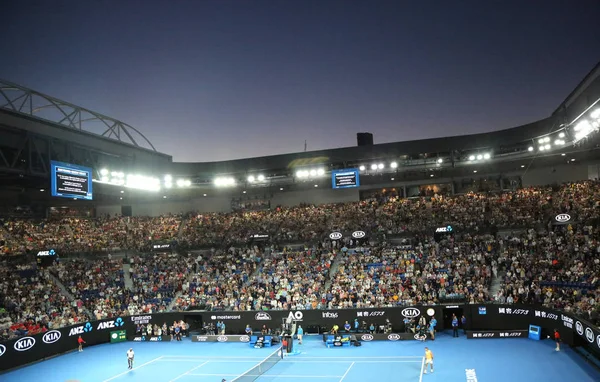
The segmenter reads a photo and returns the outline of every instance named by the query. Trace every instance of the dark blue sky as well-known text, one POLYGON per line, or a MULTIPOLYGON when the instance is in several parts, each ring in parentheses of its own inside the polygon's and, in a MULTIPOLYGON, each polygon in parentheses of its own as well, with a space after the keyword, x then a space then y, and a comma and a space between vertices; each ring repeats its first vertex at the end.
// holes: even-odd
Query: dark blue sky
POLYGON ((378 143, 489 131, 520 125, 548 116, 600 59, 600 4, 597 0, 439 1, 299 1, 287 0, 255 1, 182 1, 85 1, 22 0, 3 3, 0 27, 0 77, 121 120, 141 130, 160 151, 173 155, 175 161, 210 161, 302 151, 306 138, 310 150, 356 145, 356 131, 371 131, 378 143))

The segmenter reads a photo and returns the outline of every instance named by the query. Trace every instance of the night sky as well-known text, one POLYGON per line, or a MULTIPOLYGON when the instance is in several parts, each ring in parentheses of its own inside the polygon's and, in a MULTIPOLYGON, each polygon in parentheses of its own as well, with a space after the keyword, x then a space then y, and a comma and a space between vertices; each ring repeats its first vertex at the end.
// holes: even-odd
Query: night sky
POLYGON ((358 131, 371 131, 379 143, 491 131, 520 125, 549 116, 600 59, 600 2, 593 0, 445 1, 328 1, 324 0, 218 1, 93 1, 20 0, 3 2, 0 29, 0 77, 107 115, 138 127, 160 151, 172 155, 175 161, 213 161, 303 151, 305 139, 309 150, 354 146, 358 131))

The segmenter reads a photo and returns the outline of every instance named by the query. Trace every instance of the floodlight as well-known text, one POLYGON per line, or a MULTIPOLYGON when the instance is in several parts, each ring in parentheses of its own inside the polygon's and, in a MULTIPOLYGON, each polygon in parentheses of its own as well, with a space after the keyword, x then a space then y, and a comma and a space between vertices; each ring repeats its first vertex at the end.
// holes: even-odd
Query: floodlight
POLYGON ((559 138, 564 138, 565 137, 565 133, 564 132, 560 132, 559 134, 559 138))
POLYGON ((261 174, 262 175, 258 175, 258 181, 263 181, 265 180, 265 176, 261 174))
POLYGON ((108 175, 109 173, 110 172, 106 169, 101 169, 100 172, 101 175, 104 176, 108 175))
POLYGON ((365 166, 363 165, 362 164, 359 168, 360 171, 365 171, 365 166))
POLYGON ((315 169, 311 169, 313 170, 310 170, 309 175, 313 177, 317 175, 317 171, 315 169))
POLYGON ((384 168, 384 164, 382 163, 381 163, 377 166, 379 170, 380 168, 380 170, 384 168))
POLYGON ((395 168, 399 167, 398 166, 397 162, 392 162, 390 165, 390 167, 395 169, 395 168))
POLYGON ((488 160, 489 158, 490 160, 491 155, 489 153, 485 153, 484 155, 484 159, 488 160))
POLYGON ((255 181, 255 177, 251 175, 249 176, 248 177, 248 182, 249 182, 251 183, 255 181))
POLYGON ((164 176, 165 183, 166 182, 171 182, 172 180, 172 176, 167 174, 167 175, 164 176))
POLYGON ((371 166, 371 170, 376 170, 377 169, 377 165, 376 164, 372 164, 371 166))
POLYGON ((475 160, 475 156, 474 155, 470 155, 468 158, 469 161, 471 161, 475 160))
POLYGON ((321 176, 325 174, 325 170, 321 168, 320 167, 317 171, 317 175, 321 176))
POLYGON ((544 146, 546 150, 550 150, 551 149, 551 145, 547 144, 544 146))
POLYGON ((483 155, 480 154, 476 156, 477 160, 482 160, 483 159, 483 155))
POLYGON ((529 152, 531 152, 535 149, 534 148, 533 146, 529 146, 528 149, 529 152))
POLYGON ((545 149, 545 146, 541 145, 543 146, 539 146, 539 150, 542 151, 546 150, 545 149))
POLYGON ((438 158, 437 161, 438 165, 439 164, 443 163, 443 159, 442 158, 438 158))
POLYGON ((538 141, 539 144, 543 144, 544 142, 544 138, 540 138, 538 141))
POLYGON ((590 113, 590 117, 596 119, 600 119, 600 108, 597 108, 590 113))

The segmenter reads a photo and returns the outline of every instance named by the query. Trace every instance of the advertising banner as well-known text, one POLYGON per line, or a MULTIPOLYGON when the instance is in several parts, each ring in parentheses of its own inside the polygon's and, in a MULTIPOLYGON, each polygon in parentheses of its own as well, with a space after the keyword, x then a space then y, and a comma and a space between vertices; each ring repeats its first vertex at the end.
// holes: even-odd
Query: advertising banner
POLYGON ((490 330, 486 331, 467 331, 467 339, 476 339, 497 338, 528 338, 528 330, 522 330, 500 331, 495 331, 490 330))
POLYGON ((429 320, 434 315, 438 322, 438 330, 443 330, 443 306, 437 306, 424 307, 419 306, 411 307, 377 308, 355 309, 320 310, 291 310, 285 311, 281 310, 259 311, 211 312, 204 314, 202 319, 206 322, 223 322, 226 327, 226 333, 244 333, 246 325, 250 325, 254 330, 258 330, 265 325, 269 328, 274 329, 280 326, 284 320, 296 322, 304 328, 315 327, 330 329, 333 325, 344 326, 345 322, 352 323, 357 319, 362 327, 363 322, 370 326, 372 324, 376 326, 385 325, 388 319, 392 326, 392 331, 400 332, 404 330, 403 318, 417 318, 423 315, 429 320))
POLYGON ((250 342, 250 336, 246 335, 195 335, 191 336, 192 342, 219 342, 223 343, 228 342, 243 342, 245 343, 250 342))
POLYGON ((77 349, 77 340, 80 334, 86 343, 84 347, 111 342, 113 332, 125 331, 131 333, 135 332, 136 322, 141 322, 161 325, 166 322, 171 323, 176 320, 183 320, 183 313, 166 313, 160 314, 129 316, 119 317, 97 321, 85 322, 75 325, 8 341, 0 344, 0 371, 6 370, 24 365, 77 349))
POLYGON ((139 342, 167 342, 171 341, 171 336, 165 335, 158 336, 146 335, 135 335, 137 336, 130 337, 130 341, 139 342))
POLYGON ((127 341, 126 330, 117 330, 119 331, 114 331, 110 332, 110 343, 115 343, 127 341))

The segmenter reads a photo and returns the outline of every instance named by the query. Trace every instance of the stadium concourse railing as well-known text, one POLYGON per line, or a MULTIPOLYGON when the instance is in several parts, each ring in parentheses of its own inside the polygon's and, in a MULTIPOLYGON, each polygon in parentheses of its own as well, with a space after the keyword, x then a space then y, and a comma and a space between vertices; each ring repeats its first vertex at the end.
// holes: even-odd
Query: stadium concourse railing
MULTIPOLYGON (((111 336, 116 331, 124 330, 128 339, 133 340, 137 324, 170 324, 183 319, 197 323, 214 323, 218 321, 225 322, 227 334, 243 334, 247 324, 258 331, 264 324, 273 329, 280 326, 284 319, 291 318, 306 328, 313 326, 329 328, 337 324, 341 329, 346 321, 351 323, 356 319, 378 326, 386 324, 388 319, 394 332, 404 331, 403 322, 404 318, 435 317, 438 322, 437 330, 442 331, 452 313, 465 314, 468 332, 489 334, 471 338, 512 338, 504 334, 511 331, 521 337, 529 329, 529 325, 536 325, 542 328, 542 338, 552 334, 555 328, 559 330, 564 343, 574 346, 583 346, 596 356, 600 356, 600 330, 587 321, 570 314, 550 309, 525 305, 475 304, 464 305, 449 305, 351 309, 327 310, 295 310, 192 312, 162 313, 120 317, 83 323, 35 335, 18 338, 0 344, 0 372, 41 360, 77 349, 78 336, 82 336, 88 346, 111 342, 111 336)), ((399 336, 390 335, 383 338, 394 341, 398 340, 399 336)), ((222 339, 227 342, 227 335, 222 339)))

